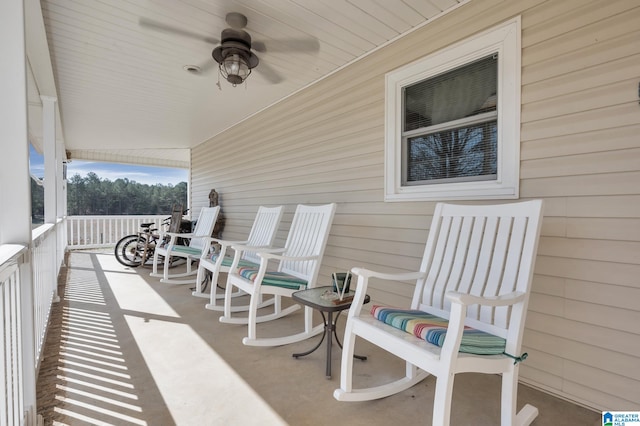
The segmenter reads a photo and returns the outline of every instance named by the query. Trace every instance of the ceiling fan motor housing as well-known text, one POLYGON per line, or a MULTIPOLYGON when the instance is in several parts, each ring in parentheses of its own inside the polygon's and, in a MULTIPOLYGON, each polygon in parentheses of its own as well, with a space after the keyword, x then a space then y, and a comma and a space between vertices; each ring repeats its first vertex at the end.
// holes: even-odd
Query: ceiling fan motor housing
POLYGON ((255 68, 258 64, 259 60, 257 56, 251 52, 251 36, 246 31, 227 28, 222 31, 221 38, 221 45, 215 48, 212 53, 213 58, 221 65, 227 55, 236 53, 240 55, 245 59, 249 69, 255 68))

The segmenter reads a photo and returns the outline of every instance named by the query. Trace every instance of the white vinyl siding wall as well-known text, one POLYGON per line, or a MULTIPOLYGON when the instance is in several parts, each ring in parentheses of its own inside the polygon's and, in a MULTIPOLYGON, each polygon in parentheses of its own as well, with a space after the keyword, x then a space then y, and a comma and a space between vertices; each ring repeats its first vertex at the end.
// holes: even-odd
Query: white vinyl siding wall
MULTIPOLYGON (((521 369, 521 381, 598 410, 640 410, 640 173, 640 107, 637 100, 640 77, 640 3, 634 1, 532 0, 509 1, 475 0, 314 85, 269 108, 192 150, 192 215, 208 204, 208 192, 217 189, 226 220, 223 238, 246 238, 258 205, 286 205, 277 243, 283 244, 296 204, 339 203, 321 271, 320 283, 327 281, 331 272, 361 266, 390 271, 414 270, 418 268, 434 206, 433 202, 384 202, 384 74, 517 15, 522 17, 521 199, 545 198, 545 216, 524 342, 529 357, 521 369)), ((412 283, 372 287, 370 294, 374 300, 397 305, 411 299, 412 283)))

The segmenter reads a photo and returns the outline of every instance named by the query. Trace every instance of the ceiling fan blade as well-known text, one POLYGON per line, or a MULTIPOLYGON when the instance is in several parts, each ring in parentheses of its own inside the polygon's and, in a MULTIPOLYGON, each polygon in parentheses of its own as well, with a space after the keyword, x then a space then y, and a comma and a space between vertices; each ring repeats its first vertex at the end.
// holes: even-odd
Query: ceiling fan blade
POLYGON ((163 23, 148 18, 140 17, 139 20, 139 26, 161 32, 174 34, 186 37, 193 39, 204 41, 211 44, 217 44, 221 41, 215 38, 205 35, 187 30, 171 25, 163 23))
POLYGON ((283 79, 279 73, 267 63, 261 60, 258 66, 255 68, 256 72, 260 73, 268 82, 273 84, 277 84, 283 81, 283 79))
POLYGON ((258 52, 266 52, 266 47, 264 43, 265 42, 257 41, 252 41, 251 46, 252 49, 258 52))
POLYGON ((268 47, 265 42, 257 40, 252 42, 252 48, 258 52, 317 52, 320 47, 318 40, 313 38, 307 38, 305 39, 272 39, 268 41, 268 47))

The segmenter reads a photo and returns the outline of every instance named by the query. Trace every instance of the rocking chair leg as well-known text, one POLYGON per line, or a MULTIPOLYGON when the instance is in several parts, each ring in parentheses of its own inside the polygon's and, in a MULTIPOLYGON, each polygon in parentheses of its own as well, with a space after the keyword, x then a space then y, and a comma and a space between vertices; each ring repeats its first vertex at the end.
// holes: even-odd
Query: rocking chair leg
POLYGON ((342 366, 341 375, 341 389, 346 392, 352 392, 353 363, 356 335, 351 332, 350 323, 347 323, 344 336, 344 340, 342 350, 342 358, 341 362, 342 366))
POLYGON ((256 332, 257 314, 258 304, 260 296, 253 293, 251 296, 249 308, 248 321, 248 336, 247 334, 248 339, 256 339, 256 332))
POLYGON ((511 425, 526 426, 532 423, 534 419, 538 416, 538 409, 530 404, 526 404, 516 415, 517 401, 518 373, 517 375, 518 366, 516 365, 513 369, 502 374, 501 405, 501 425, 511 425))
POLYGON ((202 279, 204 274, 199 268, 198 271, 196 275, 196 279, 195 286, 192 290, 193 290, 193 295, 198 294, 200 294, 203 286, 202 285, 202 279))
POLYGON ((224 313, 222 317, 221 318, 231 319, 231 295, 233 291, 233 285, 228 282, 225 290, 224 307, 224 313))
POLYGON ((165 261, 163 267, 163 278, 166 279, 168 278, 169 274, 169 266, 172 260, 170 256, 167 256, 167 258, 165 258, 165 261))
POLYGON ((512 371, 502 373, 501 405, 501 425, 510 425, 514 424, 515 418, 516 402, 517 382, 514 380, 515 376, 512 371))
POLYGON ((453 386, 455 375, 450 373, 436 378, 436 384, 433 413, 432 426, 445 426, 449 425, 453 386))
POLYGON ((206 288, 206 283, 205 279, 208 279, 205 271, 204 268, 198 268, 197 274, 196 277, 196 286, 192 294, 192 295, 197 296, 199 296, 203 294, 203 290, 207 289, 206 288), (202 284, 205 283, 204 285, 202 284))
POLYGON ((154 253, 153 259, 152 270, 152 277, 153 275, 157 276, 157 268, 158 264, 159 252, 157 249, 154 253))
MULTIPOLYGON (((213 309, 217 306, 218 286, 217 280, 218 278, 218 273, 214 271, 211 275, 211 282, 210 295, 209 300, 208 309, 213 309)), ((224 308, 224 298, 222 301, 223 310, 224 308)), ((222 294, 226 293, 226 289, 224 289, 222 294)))

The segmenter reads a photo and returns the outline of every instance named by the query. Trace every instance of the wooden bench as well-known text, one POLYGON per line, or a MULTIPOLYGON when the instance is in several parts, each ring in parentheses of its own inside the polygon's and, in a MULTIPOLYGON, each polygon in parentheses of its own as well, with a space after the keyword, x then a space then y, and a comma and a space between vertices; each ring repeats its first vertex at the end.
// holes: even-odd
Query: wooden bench
POLYGON ((436 379, 432 425, 449 425, 454 378, 456 373, 473 372, 502 375, 501 406, 501 425, 529 425, 538 414, 537 408, 527 404, 516 414, 519 362, 527 357, 520 354, 524 327, 542 216, 542 200, 519 203, 485 206, 440 204, 436 206, 421 266, 418 272, 397 274, 381 273, 361 268, 351 269, 358 276, 356 292, 346 325, 343 351, 340 388, 335 390, 334 397, 340 401, 361 401, 382 398, 405 390, 432 374, 436 379), (396 381, 371 388, 353 389, 353 359, 356 337, 361 337, 406 361, 406 375, 396 381), (411 304, 404 309, 383 307, 375 304, 372 313, 361 311, 369 283, 374 279, 392 281, 417 280, 411 304))

